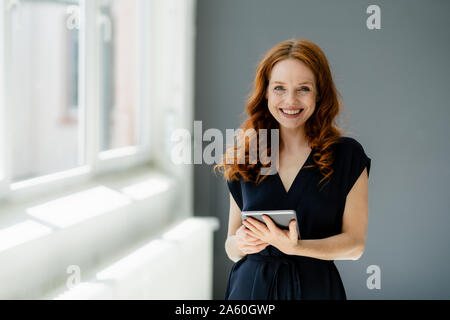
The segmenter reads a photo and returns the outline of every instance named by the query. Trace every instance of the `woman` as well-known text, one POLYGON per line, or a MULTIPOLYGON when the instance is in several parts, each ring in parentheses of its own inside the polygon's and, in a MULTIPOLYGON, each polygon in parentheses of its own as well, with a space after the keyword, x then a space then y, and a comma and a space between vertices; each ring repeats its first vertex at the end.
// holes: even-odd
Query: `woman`
MULTIPOLYGON (((368 217, 368 181, 371 159, 367 157, 361 144, 351 137, 344 137, 334 122, 339 113, 341 106, 326 57, 320 48, 310 41, 293 39, 278 44, 269 51, 258 66, 254 83, 254 89, 245 108, 249 118, 242 124, 241 130, 256 129, 258 139, 259 129, 279 129, 279 160, 277 164, 277 175, 260 175, 261 168, 267 166, 260 162, 240 164, 225 162, 217 166, 225 175, 230 193, 230 205, 228 235, 225 245, 226 253, 235 263, 230 271, 225 299, 346 299, 346 293, 334 260, 358 260, 364 251, 368 217), (296 210, 300 233, 299 240, 294 219, 289 226, 289 230, 279 229, 269 217, 264 217, 265 224, 250 217, 241 223, 240 211, 263 210, 289 210, 296 210)), ((247 160, 249 140, 243 139, 238 146, 228 149, 224 159, 244 147, 247 160)))

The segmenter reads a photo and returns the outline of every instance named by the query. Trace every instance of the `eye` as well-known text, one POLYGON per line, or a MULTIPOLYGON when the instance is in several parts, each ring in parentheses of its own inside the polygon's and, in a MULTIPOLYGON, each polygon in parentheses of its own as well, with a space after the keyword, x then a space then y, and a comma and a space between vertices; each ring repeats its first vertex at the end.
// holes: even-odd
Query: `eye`
POLYGON ((310 91, 310 88, 308 87, 302 87, 298 90, 301 91, 306 91, 304 92, 310 91))
POLYGON ((276 91, 281 91, 285 89, 281 86, 277 86, 273 89, 276 91))

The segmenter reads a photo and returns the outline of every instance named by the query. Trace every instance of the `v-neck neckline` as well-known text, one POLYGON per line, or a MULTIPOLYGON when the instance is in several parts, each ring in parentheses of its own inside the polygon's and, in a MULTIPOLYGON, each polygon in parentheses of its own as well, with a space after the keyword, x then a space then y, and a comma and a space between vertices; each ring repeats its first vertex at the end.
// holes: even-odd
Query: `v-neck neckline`
POLYGON ((309 163, 311 156, 312 158, 313 150, 311 149, 306 160, 305 161, 302 166, 297 173, 288 190, 286 190, 286 189, 281 178, 279 174, 279 170, 278 168, 276 174, 277 180, 278 180, 285 195, 289 195, 290 191, 292 190, 295 185, 295 184, 302 172, 304 172, 305 166, 309 163))

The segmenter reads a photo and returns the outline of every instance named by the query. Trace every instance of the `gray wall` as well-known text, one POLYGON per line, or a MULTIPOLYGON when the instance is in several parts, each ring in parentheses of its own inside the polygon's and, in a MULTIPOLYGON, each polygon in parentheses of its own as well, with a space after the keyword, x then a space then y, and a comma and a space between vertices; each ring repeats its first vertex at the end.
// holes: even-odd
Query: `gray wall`
MULTIPOLYGON (((369 180, 369 221, 366 250, 359 261, 336 261, 349 299, 413 299, 450 298, 449 246, 450 204, 448 185, 450 180, 449 155, 450 86, 449 82, 450 64, 449 1, 377 1, 223 0, 199 0, 197 11, 195 120, 203 120, 203 130, 210 128, 235 128, 239 126, 246 96, 253 80, 256 63, 272 45, 295 36, 302 36, 315 42, 326 52, 338 88, 343 98, 345 109, 340 122, 362 144, 372 161, 371 174, 369 180), (371 3, 381 6, 381 30, 368 30, 366 26, 366 9, 371 3), (366 285, 366 268, 372 264, 381 267, 381 290, 369 290, 366 285)), ((227 187, 223 179, 214 175, 209 165, 195 165, 195 211, 197 215, 215 215, 221 220, 221 227, 215 238, 214 299, 223 299, 229 271, 233 263, 226 257, 224 246, 227 230, 229 202, 227 187)))

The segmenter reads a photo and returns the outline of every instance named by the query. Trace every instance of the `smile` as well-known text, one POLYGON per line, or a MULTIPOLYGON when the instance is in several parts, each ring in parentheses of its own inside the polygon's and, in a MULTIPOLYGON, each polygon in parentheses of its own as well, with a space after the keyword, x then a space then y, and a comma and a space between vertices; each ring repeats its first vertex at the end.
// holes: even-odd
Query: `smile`
POLYGON ((305 109, 284 109, 280 108, 282 114, 287 117, 290 118, 292 118, 297 116, 305 109))

